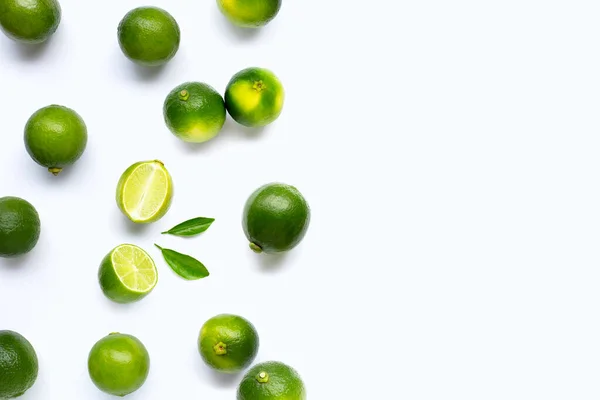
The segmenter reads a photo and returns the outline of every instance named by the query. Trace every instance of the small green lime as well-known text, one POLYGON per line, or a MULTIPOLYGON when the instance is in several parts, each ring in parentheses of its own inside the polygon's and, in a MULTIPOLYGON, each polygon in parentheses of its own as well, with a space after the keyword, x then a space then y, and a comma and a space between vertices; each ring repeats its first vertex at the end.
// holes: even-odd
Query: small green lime
POLYGON ((234 120, 245 126, 252 127, 260 127, 268 125, 277 119, 282 111, 285 95, 283 87, 280 81, 271 71, 260 68, 249 68, 241 71, 233 76, 227 86, 225 94, 225 103, 227 110, 234 120))
POLYGON ((144 345, 135 336, 117 333, 112 333, 97 342, 90 351, 88 359, 88 369, 91 380, 102 392, 117 396, 125 396, 138 390, 145 382, 149 372, 150 364, 150 357, 144 345))
POLYGON ((35 350, 28 340, 18 333, 8 330, 2 330, 0 333, 0 399, 8 399, 17 397, 22 395, 33 386, 37 378, 38 372, 38 359, 35 350))
POLYGON ((40 218, 35 208, 27 201, 17 197, 4 197, 0 199, 0 257, 12 257, 22 255, 32 250, 37 243, 40 235, 40 218))
POLYGON ((225 121, 226 112, 223 99, 217 91, 207 84, 196 82, 187 82, 176 87, 166 97, 163 108, 164 119, 167 126, 175 136, 186 142, 202 143, 213 138, 220 132, 225 121))
POLYGON ((246 373, 239 386, 237 394, 237 400, 306 400, 306 390, 303 381, 294 369, 280 362, 271 361, 258 364, 253 367, 246 373))
POLYGON ((261 187, 252 194, 246 202, 243 214, 243 226, 246 236, 250 242, 250 248, 256 252, 275 253, 291 250, 303 239, 308 228, 310 220, 310 209, 307 202, 299 191, 292 186, 279 183, 271 183, 261 187))
POLYGON ((0 25, 5 34, 14 40, 26 43, 34 44, 44 42, 55 32, 59 25, 61 18, 61 7, 57 0, 0 0, 0 25))
POLYGON ((175 19, 165 10, 155 7, 139 7, 128 12, 121 21, 118 27, 118 40, 123 53, 131 60, 141 65, 150 66, 157 66, 165 64, 174 57, 178 50, 180 42, 180 29, 175 19))
POLYGON ((65 166, 73 165, 82 155, 87 145, 87 128, 82 118, 72 109, 57 105, 50 105, 35 112, 29 119, 25 127, 24 138, 26 149, 32 159, 40 165, 46 167, 53 175, 58 175, 65 166))
POLYGON ((151 257, 144 250, 134 245, 124 244, 116 247, 104 257, 101 263, 98 274, 99 282, 102 290, 106 297, 118 303, 129 303, 141 300, 153 290, 158 280, 158 275, 156 267, 151 257))
POLYGON ((270 22, 278 13, 280 9, 282 0, 217 0, 217 3, 222 13, 235 25, 246 28, 255 28, 263 26, 270 22))
POLYGON ((221 372, 230 373, 234 373, 242 370, 249 366, 255 358, 257 354, 259 346, 259 339, 258 334, 254 326, 248 320, 236 315, 222 314, 214 317, 205 322, 201 329, 198 341, 199 351, 206 364, 212 368, 221 372))

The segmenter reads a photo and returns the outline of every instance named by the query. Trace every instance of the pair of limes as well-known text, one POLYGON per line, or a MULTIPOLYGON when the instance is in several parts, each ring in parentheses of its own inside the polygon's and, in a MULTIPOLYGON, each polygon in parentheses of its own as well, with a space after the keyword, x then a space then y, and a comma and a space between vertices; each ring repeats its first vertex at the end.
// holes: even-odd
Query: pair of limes
MULTIPOLYGON (((141 65, 148 66, 158 66, 163 65, 172 59, 178 51, 181 38, 180 28, 174 17, 164 9, 146 6, 133 9, 124 16, 118 27, 118 39, 120 47, 127 58, 141 65)), ((219 8, 230 21, 239 26, 249 28, 257 28, 265 25, 277 15, 281 6, 281 0, 217 0, 219 8)))
MULTIPOLYGON (((198 340, 198 347, 202 358, 209 367, 217 371, 225 373, 238 373, 251 365, 257 355, 259 347, 259 338, 257 330, 252 323, 240 316, 229 314, 221 314, 209 319, 201 328, 198 340)), ((265 362, 256 365, 247 372, 240 383, 237 396, 238 400, 274 400, 279 399, 302 400, 306 398, 306 390, 300 377, 294 369, 280 362, 265 362)))
POLYGON ((226 109, 235 121, 247 127, 264 127, 277 119, 282 111, 284 99, 284 90, 282 84, 272 71, 262 68, 253 67, 242 70, 233 76, 226 87, 224 99, 214 88, 207 84, 198 82, 187 82, 176 87, 166 97, 163 108, 164 118, 167 126, 171 132, 184 141, 199 143, 207 141, 215 137, 220 131, 225 123, 226 109))

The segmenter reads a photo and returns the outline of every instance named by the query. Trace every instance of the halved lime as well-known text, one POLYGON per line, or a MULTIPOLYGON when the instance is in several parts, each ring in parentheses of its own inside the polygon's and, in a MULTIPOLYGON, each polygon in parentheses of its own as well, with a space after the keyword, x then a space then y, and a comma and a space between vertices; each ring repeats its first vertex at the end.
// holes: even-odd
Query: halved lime
POLYGON ((123 244, 116 247, 104 257, 99 269, 98 276, 101 287, 107 298, 119 303, 128 303, 140 300, 151 292, 157 283, 158 275, 156 267, 151 257, 143 250, 135 245, 127 244, 123 244))
POLYGON ((156 160, 135 163, 126 170, 122 175, 119 181, 116 194, 117 203, 121 211, 132 221, 136 223, 149 223, 157 221, 165 215, 169 208, 171 203, 173 187, 172 180, 170 175, 162 162, 156 160))

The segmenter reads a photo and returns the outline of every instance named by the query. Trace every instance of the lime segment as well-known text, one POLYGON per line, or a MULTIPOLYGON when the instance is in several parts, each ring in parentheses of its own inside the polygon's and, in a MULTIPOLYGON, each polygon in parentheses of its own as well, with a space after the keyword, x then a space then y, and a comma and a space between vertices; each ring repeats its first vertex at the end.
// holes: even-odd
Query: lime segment
POLYGON ((161 161, 148 161, 134 164, 125 171, 120 179, 117 190, 117 203, 122 212, 132 221, 138 223, 148 223, 156 221, 166 214, 170 206, 172 195, 172 181, 168 172, 161 161))

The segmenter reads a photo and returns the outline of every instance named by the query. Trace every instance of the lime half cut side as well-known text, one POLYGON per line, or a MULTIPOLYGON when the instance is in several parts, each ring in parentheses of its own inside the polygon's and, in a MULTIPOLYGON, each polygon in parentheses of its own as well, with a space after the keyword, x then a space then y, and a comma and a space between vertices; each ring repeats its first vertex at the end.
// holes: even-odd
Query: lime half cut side
POLYGON ((156 267, 151 257, 143 250, 135 245, 127 244, 123 244, 114 248, 103 260, 100 266, 99 273, 99 279, 100 285, 107 298, 119 303, 128 303, 140 300, 149 294, 154 288, 158 280, 158 275, 156 267))
POLYGON ((145 161, 136 163, 129 167, 122 175, 119 181, 116 195, 119 208, 130 220, 136 223, 149 223, 154 222, 163 217, 169 209, 171 203, 173 188, 172 180, 170 175, 162 162, 156 160, 154 161, 145 161))

